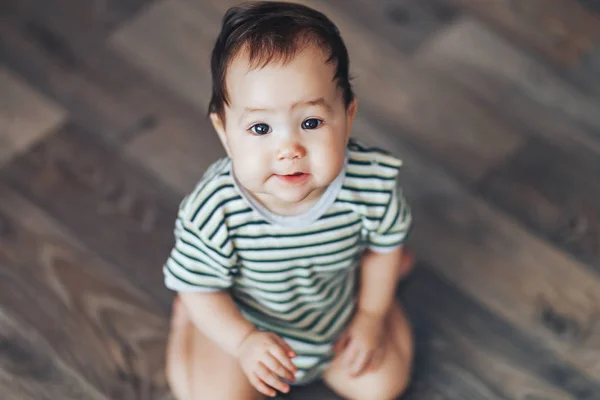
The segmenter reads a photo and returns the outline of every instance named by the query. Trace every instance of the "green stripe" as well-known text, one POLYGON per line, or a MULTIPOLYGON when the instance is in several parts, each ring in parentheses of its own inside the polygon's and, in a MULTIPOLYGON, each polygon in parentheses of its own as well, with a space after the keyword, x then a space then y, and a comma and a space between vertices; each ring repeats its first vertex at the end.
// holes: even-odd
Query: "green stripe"
MULTIPOLYGON (((264 274, 266 275, 274 273, 280 273, 289 272, 295 270, 305 270, 308 268, 305 266, 293 266, 282 270, 268 271, 256 270, 249 267, 245 265, 241 266, 242 275, 244 270, 249 270, 258 274, 264 274)), ((317 272, 312 269, 308 276, 296 276, 282 280, 272 281, 259 281, 250 277, 245 274, 245 278, 249 279, 255 282, 270 283, 283 283, 293 279, 303 278, 308 279, 312 278, 316 274, 322 274, 323 272, 319 271, 317 272)), ((342 259, 327 263, 323 264, 314 264, 313 268, 316 267, 326 267, 334 265, 343 263, 354 259, 356 255, 352 255, 342 259)))
MULTIPOLYGON (((238 253, 241 260, 249 262, 264 263, 280 263, 299 260, 301 259, 305 259, 308 257, 305 255, 299 256, 281 259, 276 259, 262 260, 252 259, 245 257, 241 254, 238 253)), ((339 254, 350 249, 354 248, 359 242, 358 238, 354 243, 341 249, 331 252, 313 255, 309 256, 312 258, 323 257, 339 254)))
MULTIPOLYGON (((183 243, 184 243, 200 252, 201 253, 205 255, 214 263, 219 266, 225 267, 220 263, 220 262, 216 260, 203 249, 196 246, 188 242, 185 239, 181 238, 179 240, 183 243)), ((202 260, 197 259, 197 258, 192 256, 180 249, 176 246, 173 249, 181 254, 186 257, 204 264, 207 264, 207 262, 202 260)))
MULTIPOLYGON (((257 301, 254 298, 240 293, 237 298, 243 305, 267 316, 271 318, 280 318, 278 316, 270 314, 292 313, 303 307, 307 307, 306 303, 299 304, 288 310, 284 311, 277 311, 260 304, 256 305, 253 305, 243 301, 244 298, 248 301, 257 301)), ((301 313, 298 317, 291 320, 281 318, 282 321, 286 324, 297 324, 310 315, 315 313, 319 314, 320 310, 313 308, 311 308, 301 313)), ((344 285, 336 285, 328 289, 326 293, 326 299, 330 303, 336 299, 332 298, 331 299, 332 292, 337 292, 336 298, 339 296, 340 292, 344 291, 344 285)), ((317 304, 325 303, 325 301, 319 302, 317 304)), ((319 321, 318 317, 314 320, 319 321)))
MULTIPOLYGON (((213 264, 210 264, 202 260, 190 255, 187 253, 177 248, 175 248, 172 250, 178 253, 184 258, 186 258, 194 262, 194 261, 198 263, 219 274, 224 275, 228 275, 228 269, 227 267, 217 263, 213 264)), ((174 259, 172 255, 169 259, 174 259)), ((189 268, 185 267, 184 268, 189 270, 189 268)))
POLYGON ((265 317, 264 314, 249 310, 244 309, 243 312, 247 314, 256 326, 262 328, 278 333, 280 336, 289 338, 295 340, 300 341, 306 344, 318 346, 330 344, 332 340, 322 340, 320 341, 308 339, 306 336, 301 336, 297 334, 286 332, 289 331, 295 331, 301 334, 304 333, 308 333, 305 329, 299 330, 296 328, 287 327, 283 327, 279 324, 274 324, 264 320, 265 317), (282 329, 287 330, 283 333, 282 329))
POLYGON ((198 287, 200 287, 210 289, 220 289, 222 290, 228 287, 226 286, 221 287, 217 286, 210 286, 191 282, 182 277, 177 274, 168 266, 167 267, 167 268, 169 272, 173 277, 182 282, 191 286, 198 287))
POLYGON ((356 173, 352 173, 348 172, 346 174, 347 177, 369 179, 394 180, 395 180, 397 176, 390 176, 392 177, 378 175, 368 174, 364 175, 356 173))
POLYGON ((390 193, 390 189, 385 190, 377 189, 370 189, 358 187, 353 187, 347 186, 346 184, 342 186, 342 190, 343 189, 350 191, 359 192, 379 193, 383 193, 387 194, 390 193))
POLYGON ((349 159, 348 162, 348 164, 359 165, 366 165, 368 166, 372 164, 372 162, 370 161, 363 160, 349 159))
MULTIPOLYGON (((216 209, 217 210, 226 204, 232 201, 241 200, 241 196, 238 195, 227 199, 225 199, 220 202, 214 206, 213 210, 210 214, 203 222, 197 230, 202 231, 205 226, 215 213, 216 209)), ((193 217, 192 220, 193 222, 193 217)))
POLYGON ((235 234, 230 236, 231 238, 238 239, 253 239, 276 238, 284 238, 299 237, 317 234, 323 233, 331 231, 344 229, 353 225, 360 224, 360 219, 356 219, 358 220, 342 225, 338 225, 324 229, 318 229, 304 232, 300 233, 278 234, 270 234, 248 235, 250 234, 243 235, 239 235, 235 234))
MULTIPOLYGON (((340 306, 338 311, 334 315, 330 323, 319 332, 313 330, 320 321, 320 319, 318 319, 308 326, 303 328, 309 331, 325 336, 330 336, 326 333, 333 327, 340 317, 350 305, 347 303, 343 303, 339 302, 340 306)), ((351 291, 353 289, 347 289, 351 291)), ((349 296, 345 296, 346 299, 349 296)), ((347 294, 350 295, 352 294, 347 294)))
MULTIPOLYGON (((288 250, 292 250, 305 248, 309 248, 328 245, 331 244, 344 241, 353 237, 360 233, 360 231, 356 232, 353 232, 349 235, 343 237, 321 242, 308 243, 306 244, 293 246, 271 247, 261 247, 247 248, 237 247, 236 249, 241 252, 260 251, 267 251, 288 250)), ((304 236, 310 236, 308 234, 304 236)))
POLYGON ((217 193, 221 191, 222 189, 231 188, 235 187, 231 184, 223 184, 214 189, 207 198, 205 198, 202 202, 195 210, 191 218, 191 221, 194 221, 197 216, 197 215, 206 203, 209 200, 217 193))
MULTIPOLYGON (((286 300, 274 300, 264 297, 254 297, 250 294, 241 292, 240 293, 246 296, 250 296, 255 299, 259 299, 265 302, 268 302, 276 304, 285 304, 290 303, 301 297, 315 296, 319 295, 323 293, 323 291, 328 290, 329 285, 339 284, 339 276, 337 280, 334 278, 328 281, 323 280, 310 286, 298 286, 297 284, 295 288, 301 287, 305 287, 318 288, 316 292, 310 294, 304 293, 299 293, 286 300), (320 285, 323 287, 318 287, 320 285)), ((292 292, 291 288, 285 292, 292 292)), ((263 290, 262 291, 266 293, 271 293, 263 290)), ((260 288, 255 290, 261 290, 260 288)))
POLYGON ((377 163, 382 166, 396 170, 399 170, 401 166, 399 165, 394 165, 378 161, 377 163))
MULTIPOLYGON (((341 307, 332 319, 330 323, 326 326, 324 327, 322 331, 317 333, 325 336, 327 332, 330 336, 331 334, 332 333, 328 331, 338 322, 341 317, 341 316, 347 309, 351 305, 346 303, 341 307)), ((341 332, 344 328, 343 324, 339 329, 335 336, 341 332)), ((349 289, 351 292, 356 290, 355 286, 354 288, 349 289)), ((314 325, 305 329, 307 329, 313 330, 311 329, 314 328, 314 325)), ((352 317, 350 315, 349 319, 350 321, 352 317)), ((349 296, 352 297, 352 295, 350 292, 349 296)))
MULTIPOLYGON (((209 250, 214 253, 221 257, 226 258, 229 262, 233 254, 233 251, 229 254, 222 253, 208 245, 204 240, 193 231, 189 230, 184 224, 183 229, 188 233, 193 236, 203 245, 205 249, 209 250)), ((208 256, 217 264, 222 265, 221 262, 216 260, 202 249, 195 245, 186 241, 180 237, 179 239, 183 242, 189 245, 194 248, 204 252, 208 256)))
POLYGON ((351 200, 339 199, 339 198, 335 201, 338 203, 343 203, 359 205, 364 205, 364 206, 376 208, 377 207, 384 207, 388 204, 373 203, 369 203, 356 201, 351 200))
POLYGON ((244 209, 227 213, 224 214, 224 218, 222 219, 218 225, 214 230, 209 237, 209 240, 212 240, 219 230, 225 223, 226 220, 231 217, 235 215, 253 212, 251 208, 246 208, 244 209))
MULTIPOLYGON (((237 287, 241 288, 240 291, 243 289, 254 290, 260 291, 264 293, 275 294, 287 293, 295 290, 299 288, 311 288, 315 286, 319 285, 323 282, 324 278, 321 277, 316 279, 313 283, 305 285, 303 284, 296 284, 293 286, 285 287, 285 289, 277 290, 273 290, 255 287, 256 286, 250 286, 245 284, 237 283, 237 287)), ((247 278, 253 282, 257 282, 265 284, 265 285, 283 283, 292 280, 296 278, 289 278, 280 282, 272 282, 258 281, 253 279, 247 278)))
MULTIPOLYGON (((177 264, 178 265, 183 269, 192 274, 200 276, 211 277, 218 278, 219 276, 215 274, 210 274, 208 273, 191 270, 176 259, 174 257, 170 257, 170 260, 177 264)), ((201 264, 205 265, 207 264, 203 263, 201 264)), ((171 270, 169 266, 167 266, 170 270, 171 270)), ((200 262, 202 261, 198 260, 196 260, 200 262)))

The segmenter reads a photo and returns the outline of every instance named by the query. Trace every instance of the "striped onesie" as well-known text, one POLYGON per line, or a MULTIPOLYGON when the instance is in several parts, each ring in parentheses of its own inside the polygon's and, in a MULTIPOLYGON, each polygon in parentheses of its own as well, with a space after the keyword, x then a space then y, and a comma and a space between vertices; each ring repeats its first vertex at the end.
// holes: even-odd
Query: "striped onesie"
POLYGON ((336 339, 346 327, 355 310, 359 261, 365 248, 379 253, 391 251, 405 241, 411 222, 410 210, 396 184, 401 161, 380 150, 367 148, 353 140, 347 147, 345 166, 321 197, 308 211, 296 216, 281 216, 270 213, 241 187, 233 174, 230 159, 223 159, 213 164, 196 187, 181 203, 175 226, 175 244, 163 268, 166 287, 179 292, 198 292, 229 290, 241 313, 259 329, 271 331, 283 337, 298 355, 292 360, 298 368, 295 383, 302 384, 318 378, 333 358, 332 348, 336 339))

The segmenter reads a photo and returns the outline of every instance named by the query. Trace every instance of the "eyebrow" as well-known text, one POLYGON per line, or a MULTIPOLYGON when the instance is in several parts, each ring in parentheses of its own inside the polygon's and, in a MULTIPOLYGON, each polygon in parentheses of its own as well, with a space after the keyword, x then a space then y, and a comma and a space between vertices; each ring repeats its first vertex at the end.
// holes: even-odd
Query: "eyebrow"
MULTIPOLYGON (((301 105, 312 106, 321 106, 325 108, 329 111, 333 110, 330 104, 322 97, 315 99, 296 103, 292 105, 291 110, 301 105)), ((274 109, 264 108, 255 108, 245 107, 244 112, 239 120, 243 119, 246 114, 254 112, 274 112, 274 109)))

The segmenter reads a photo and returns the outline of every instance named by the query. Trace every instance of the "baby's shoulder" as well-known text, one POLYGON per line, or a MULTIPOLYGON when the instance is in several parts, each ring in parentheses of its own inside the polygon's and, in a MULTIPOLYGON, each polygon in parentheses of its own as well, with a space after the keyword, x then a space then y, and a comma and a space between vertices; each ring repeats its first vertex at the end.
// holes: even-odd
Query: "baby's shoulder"
POLYGON ((192 191, 184 197, 180 204, 178 217, 195 225, 201 225, 201 222, 217 212, 219 208, 223 205, 225 199, 238 196, 231 173, 231 160, 228 158, 222 158, 210 165, 192 191))
POLYGON ((399 171, 403 164, 401 160, 388 152, 382 149, 374 147, 369 147, 354 139, 349 142, 348 149, 348 161, 346 169, 346 179, 354 183, 356 187, 363 188, 367 191, 375 189, 390 189, 397 184, 397 179, 399 171))

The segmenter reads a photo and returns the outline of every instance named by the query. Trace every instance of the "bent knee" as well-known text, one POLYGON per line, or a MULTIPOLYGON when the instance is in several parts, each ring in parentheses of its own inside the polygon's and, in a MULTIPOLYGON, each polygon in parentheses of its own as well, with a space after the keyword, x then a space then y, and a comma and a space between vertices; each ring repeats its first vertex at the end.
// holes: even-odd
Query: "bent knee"
POLYGON ((365 389, 365 393, 363 393, 359 400, 391 400, 396 399, 402 395, 407 389, 410 381, 408 373, 400 372, 395 375, 389 374, 383 375, 374 381, 372 385, 366 385, 365 389))

